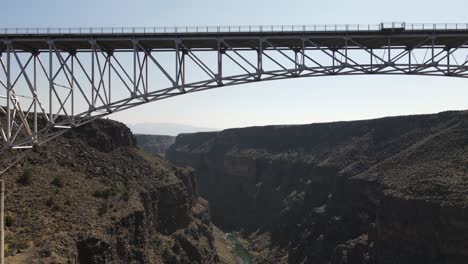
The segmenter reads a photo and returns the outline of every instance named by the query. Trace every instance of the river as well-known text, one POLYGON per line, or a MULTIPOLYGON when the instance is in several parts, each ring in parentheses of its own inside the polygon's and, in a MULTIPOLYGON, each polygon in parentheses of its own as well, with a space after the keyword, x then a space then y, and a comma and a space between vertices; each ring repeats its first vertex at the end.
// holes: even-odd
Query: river
POLYGON ((240 264, 253 264, 252 259, 250 254, 246 248, 244 247, 235 234, 229 233, 227 235, 228 240, 234 245, 233 250, 240 262, 240 264))

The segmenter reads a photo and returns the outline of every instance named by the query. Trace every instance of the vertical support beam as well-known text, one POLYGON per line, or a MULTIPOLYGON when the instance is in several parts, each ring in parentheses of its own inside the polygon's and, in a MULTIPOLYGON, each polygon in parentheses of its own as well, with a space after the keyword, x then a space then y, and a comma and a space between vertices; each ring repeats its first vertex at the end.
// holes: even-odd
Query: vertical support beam
POLYGON ((218 40, 218 44, 217 57, 217 75, 216 77, 218 85, 222 85, 222 81, 223 75, 222 73, 223 69, 223 63, 222 58, 223 60, 224 47, 222 47, 222 43, 221 40, 218 40))
MULTIPOLYGON (((148 63, 149 59, 147 54, 145 52, 144 56, 144 60, 143 60, 145 64, 145 96, 149 93, 149 89, 148 76, 148 63)), ((109 80, 109 86, 110 84, 110 78, 109 80)), ((111 103, 111 102, 112 101, 108 102, 111 103)), ((150 50, 149 52, 151 52, 150 50)))
POLYGON ((111 79, 112 67, 113 69, 112 60, 112 54, 109 52, 107 56, 108 62, 108 93, 109 103, 113 102, 112 101, 112 91, 111 86, 112 84, 111 79))
POLYGON ((33 63, 34 76, 33 77, 33 87, 34 89, 33 100, 34 107, 33 105, 34 117, 34 128, 33 139, 33 143, 37 143, 38 138, 37 137, 38 132, 37 105, 38 96, 37 85, 37 59, 38 53, 34 54, 33 63))
POLYGON ((133 84, 133 93, 132 97, 136 97, 137 95, 137 62, 138 64, 137 59, 138 54, 136 53, 138 52, 137 43, 138 43, 135 39, 133 42, 134 49, 133 47, 133 84))
POLYGON ((175 75, 176 73, 174 87, 178 88, 181 93, 185 93, 185 57, 188 51, 180 49, 180 40, 176 40, 175 43, 175 75))
MULTIPOLYGON (((92 108, 94 109, 96 105, 95 94, 95 68, 96 44, 95 46, 94 42, 91 42, 92 51, 91 66, 91 86, 92 90, 91 99, 92 108)), ((97 100, 97 96, 96 94, 96 98, 97 100)))
POLYGON ((345 37, 345 64, 348 65, 348 37, 345 37))
POLYGON ((294 61, 296 73, 297 73, 299 61, 298 51, 296 50, 294 50, 294 61))
POLYGON ((336 57, 336 52, 334 49, 332 52, 332 72, 334 73, 336 72, 335 65, 336 67, 335 63, 336 57))
POLYGON ((185 61, 186 55, 185 51, 182 55, 181 60, 181 81, 182 89, 185 93, 185 82, 186 66, 185 61))
POLYGON ((74 121, 75 102, 74 85, 75 81, 74 72, 74 62, 76 54, 77 53, 73 53, 72 55, 71 53, 71 64, 70 68, 71 80, 71 118, 71 124, 75 125, 74 124, 75 119, 74 121))
POLYGON ((450 48, 446 48, 447 56, 446 54, 447 58, 447 70, 446 75, 451 75, 450 68, 450 48))
POLYGON ((296 48, 293 49, 294 55, 294 64, 295 70, 292 74, 292 76, 299 76, 301 68, 301 61, 300 63, 301 58, 299 54, 301 51, 300 49, 296 48))
POLYGON ((179 85, 180 81, 180 70, 181 64, 180 66, 181 61, 180 57, 180 47, 179 42, 177 39, 175 42, 175 72, 176 76, 175 81, 176 81, 176 85, 179 85))
POLYGON ((261 39, 260 38, 259 45, 257 52, 257 79, 260 80, 263 72, 263 60, 262 62, 263 54, 263 40, 261 39))
POLYGON ((302 38, 301 51, 301 65, 304 69, 305 67, 305 43, 303 39, 302 38))
POLYGON ((11 128, 12 123, 11 116, 11 94, 12 90, 11 81, 11 48, 10 43, 7 43, 7 64, 6 68, 7 94, 7 136, 6 134, 7 140, 7 146, 11 148, 11 135, 12 135, 11 131, 12 127, 11 128))
POLYGON ((388 61, 389 65, 391 61, 391 40, 389 36, 388 38, 388 61))
POLYGON ((49 41, 49 121, 53 123, 54 121, 52 107, 53 109, 53 104, 52 102, 54 85, 53 80, 53 42, 51 41, 49 41))
POLYGON ((434 66, 435 62, 435 36, 432 36, 431 43, 431 58, 432 56, 431 61, 432 65, 434 66))
POLYGON ((409 68, 408 72, 411 73, 412 71, 412 50, 411 48, 408 52, 408 57, 409 55, 408 60, 409 68))

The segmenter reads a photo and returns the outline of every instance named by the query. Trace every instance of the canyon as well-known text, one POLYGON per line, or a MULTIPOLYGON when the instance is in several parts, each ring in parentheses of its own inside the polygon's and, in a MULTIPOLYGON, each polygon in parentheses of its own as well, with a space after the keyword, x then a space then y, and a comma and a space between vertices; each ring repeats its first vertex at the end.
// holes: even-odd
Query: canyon
POLYGON ((137 142, 138 147, 142 148, 145 151, 151 154, 158 155, 164 157, 165 155, 166 150, 175 142, 175 136, 161 135, 138 134, 134 134, 135 138, 137 142))
POLYGON ((170 147, 165 138, 148 136, 143 140, 120 122, 101 119, 71 131, 45 145, 35 147, 33 151, 3 176, 6 183, 6 227, 7 263, 165 263, 234 264, 238 263, 325 264, 465 264, 468 258, 468 111, 451 112, 428 115, 405 116, 346 122, 240 128, 179 135, 170 147), (136 144, 147 144, 145 151, 136 144), (166 147, 166 159, 160 156, 166 147))
POLYGON ((284 126, 251 127, 204 133, 180 134, 166 153, 168 160, 179 166, 194 167, 201 196, 207 199, 210 205, 213 223, 226 231, 238 232, 247 243, 255 263, 372 264, 413 264, 468 263, 468 111, 426 115, 391 117, 372 120, 284 126))

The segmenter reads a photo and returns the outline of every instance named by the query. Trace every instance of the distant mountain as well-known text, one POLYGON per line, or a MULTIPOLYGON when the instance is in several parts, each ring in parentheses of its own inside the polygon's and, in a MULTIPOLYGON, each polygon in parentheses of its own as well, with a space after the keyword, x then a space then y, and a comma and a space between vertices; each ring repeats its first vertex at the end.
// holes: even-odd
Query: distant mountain
POLYGON ((198 127, 189 125, 172 123, 137 123, 135 124, 126 124, 131 129, 134 134, 139 134, 162 135, 167 135, 176 136, 182 133, 189 133, 202 132, 215 131, 220 130, 215 128, 198 127))

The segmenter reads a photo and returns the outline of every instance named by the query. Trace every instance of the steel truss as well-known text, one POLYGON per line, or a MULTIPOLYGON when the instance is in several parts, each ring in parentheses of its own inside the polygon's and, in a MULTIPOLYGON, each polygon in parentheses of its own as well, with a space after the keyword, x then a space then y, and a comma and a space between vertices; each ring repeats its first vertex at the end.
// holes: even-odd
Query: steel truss
POLYGON ((240 36, 233 34, 169 35, 162 37, 148 35, 64 36, 26 36, 21 38, 8 36, 0 37, 0 140, 4 143, 0 153, 4 169, 24 155, 36 145, 40 145, 62 134, 71 128, 80 126, 98 118, 143 104, 176 96, 217 88, 254 82, 306 77, 345 75, 380 74, 468 77, 468 32, 440 36, 435 33, 388 34, 378 33, 370 36, 357 34, 310 34, 293 32, 293 34, 256 33, 240 36), (79 47, 67 43, 76 39, 81 43, 79 47), (165 45, 155 45, 156 41, 165 45))

